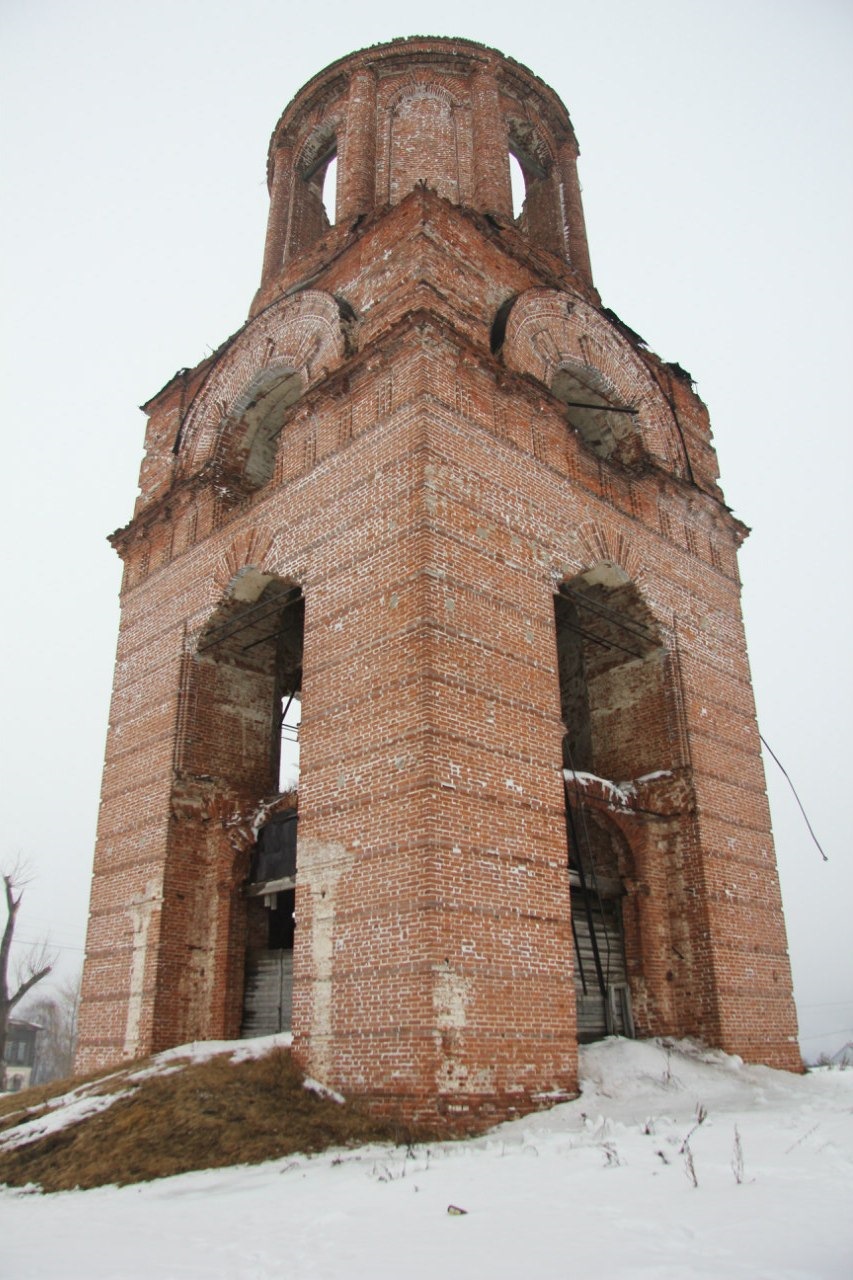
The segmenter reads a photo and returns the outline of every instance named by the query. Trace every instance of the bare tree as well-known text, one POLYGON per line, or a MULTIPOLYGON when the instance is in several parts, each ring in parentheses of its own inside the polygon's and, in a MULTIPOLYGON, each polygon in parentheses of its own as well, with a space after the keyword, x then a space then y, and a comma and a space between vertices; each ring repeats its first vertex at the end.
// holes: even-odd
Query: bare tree
POLYGON ((18 914, 28 878, 24 866, 20 862, 8 872, 2 873, 7 912, 7 918, 0 943, 0 1087, 5 1087, 5 1069, 4 1062, 8 1024, 12 1012, 19 1002, 33 987, 50 973, 55 959, 45 943, 35 944, 12 968, 11 954, 18 914))

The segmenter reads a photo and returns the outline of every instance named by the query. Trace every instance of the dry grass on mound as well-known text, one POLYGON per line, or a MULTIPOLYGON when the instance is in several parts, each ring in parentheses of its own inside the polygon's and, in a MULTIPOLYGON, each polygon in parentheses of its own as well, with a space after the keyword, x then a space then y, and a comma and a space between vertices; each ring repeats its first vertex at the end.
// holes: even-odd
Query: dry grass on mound
MULTIPOLYGON (((128 1071, 139 1068, 141 1064, 137 1063, 132 1066, 123 1066, 117 1071, 116 1067, 102 1069, 92 1073, 62 1080, 56 1080, 44 1085, 31 1087, 17 1092, 0 1094, 0 1133, 25 1119, 31 1119, 43 1109, 48 1109, 47 1104, 68 1092, 101 1080, 105 1081, 120 1073, 123 1087, 128 1071)), ((108 1092, 110 1087, 106 1084, 96 1092, 108 1092)))
MULTIPOLYGON (((227 1054, 133 1083, 126 1077, 141 1064, 119 1073, 104 1073, 108 1078, 97 1094, 135 1087, 133 1095, 120 1098, 104 1111, 20 1147, 0 1151, 0 1183, 19 1186, 34 1182, 48 1192, 143 1181, 194 1170, 248 1163, 374 1141, 389 1142, 411 1141, 416 1136, 351 1104, 341 1104, 307 1089, 288 1049, 277 1049, 260 1058, 234 1064, 227 1054)), ((57 1097, 56 1085, 26 1093, 27 1116, 22 1115, 20 1094, 15 1108, 5 1106, 0 1114, 0 1132, 41 1111, 40 1103, 57 1097)))

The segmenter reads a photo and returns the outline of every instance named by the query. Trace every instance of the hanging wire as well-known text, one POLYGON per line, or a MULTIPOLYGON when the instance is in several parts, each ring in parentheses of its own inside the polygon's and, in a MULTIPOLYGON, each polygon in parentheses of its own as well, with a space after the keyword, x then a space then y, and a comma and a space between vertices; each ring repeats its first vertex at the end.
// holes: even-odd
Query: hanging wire
POLYGON ((263 597, 254 604, 240 610, 236 618, 229 619, 208 631, 202 638, 198 646, 198 653, 206 651, 228 638, 257 624, 268 617, 300 601, 302 597, 300 588, 293 588, 286 593, 263 597))
POLYGON ((617 643, 611 639, 602 639, 591 632, 579 626, 576 626, 568 622, 562 622, 565 629, 569 630, 589 640, 603 648, 617 650, 635 658, 642 659, 645 655, 617 643))
POLYGON ((784 776, 795 798, 812 839, 825 863, 829 861, 814 831, 794 785, 788 773, 764 737, 759 733, 760 740, 784 776))
POLYGON ((622 610, 615 609, 605 604, 600 600, 591 598, 587 592, 573 588, 567 584, 562 584, 559 590, 559 595, 570 600, 578 607, 588 610, 612 621, 622 630, 633 634, 636 638, 656 645, 660 643, 653 630, 647 624, 632 618, 622 610))

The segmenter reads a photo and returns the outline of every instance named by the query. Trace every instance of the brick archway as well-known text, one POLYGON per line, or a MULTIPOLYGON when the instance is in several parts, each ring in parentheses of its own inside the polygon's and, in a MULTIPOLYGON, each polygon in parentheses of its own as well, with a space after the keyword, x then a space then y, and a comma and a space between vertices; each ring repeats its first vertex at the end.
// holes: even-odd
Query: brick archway
POLYGON ((507 368, 530 375, 551 389, 559 400, 593 400, 586 418, 574 408, 579 434, 593 442, 591 446, 604 457, 614 455, 629 464, 639 462, 643 453, 665 465, 677 474, 684 474, 684 450, 672 412, 659 393, 653 379, 629 343, 604 318, 598 310, 578 296, 557 290, 534 287, 517 296, 507 314, 501 355, 507 368), (598 435, 610 440, 603 452, 594 442, 598 435), (570 381, 561 389, 561 374, 570 381))
POLYGON ((191 476, 213 460, 226 474, 245 477, 250 488, 264 482, 270 469, 268 458, 287 409, 309 388, 339 365, 346 350, 339 305, 333 295, 310 289, 271 305, 248 324, 222 352, 188 410, 181 433, 179 472, 191 476), (264 444, 263 457, 257 451, 258 441, 264 444))

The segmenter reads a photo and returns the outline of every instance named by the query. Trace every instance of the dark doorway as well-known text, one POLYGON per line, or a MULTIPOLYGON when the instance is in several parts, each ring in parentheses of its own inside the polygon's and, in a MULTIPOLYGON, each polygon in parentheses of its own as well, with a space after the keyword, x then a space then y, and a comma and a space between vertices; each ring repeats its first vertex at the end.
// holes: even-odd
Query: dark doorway
POLYGON ((564 724, 563 755, 579 1041, 589 1041, 608 1034, 634 1034, 623 928, 624 869, 632 860, 623 836, 589 807, 588 785, 605 790, 669 765, 671 752, 666 713, 664 648, 655 621, 636 588, 618 566, 604 562, 562 587, 554 602, 561 715, 564 724))
POLYGON ((247 921, 248 931, 242 1036, 246 1038, 270 1035, 290 1030, 292 1025, 293 953, 295 930, 295 903, 297 814, 295 810, 289 810, 275 815, 260 831, 253 856, 251 878, 247 889, 248 903, 247 921))

